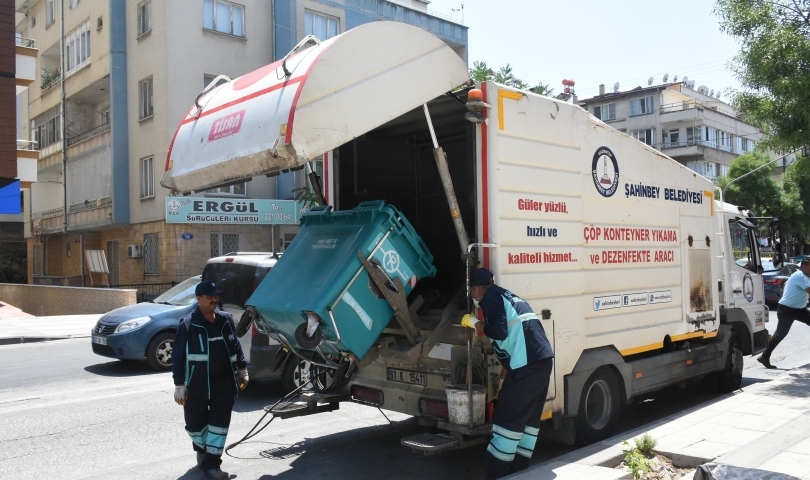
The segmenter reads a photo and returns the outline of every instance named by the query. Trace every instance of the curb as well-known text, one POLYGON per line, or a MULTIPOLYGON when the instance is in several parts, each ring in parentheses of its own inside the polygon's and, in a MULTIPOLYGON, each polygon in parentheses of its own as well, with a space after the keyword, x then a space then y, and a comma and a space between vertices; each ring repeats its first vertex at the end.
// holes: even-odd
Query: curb
POLYGON ((90 335, 78 335, 76 336, 60 336, 38 337, 12 337, 0 338, 0 346, 7 345, 19 344, 34 343, 38 343, 48 341, 69 339, 80 338, 86 338, 90 335))

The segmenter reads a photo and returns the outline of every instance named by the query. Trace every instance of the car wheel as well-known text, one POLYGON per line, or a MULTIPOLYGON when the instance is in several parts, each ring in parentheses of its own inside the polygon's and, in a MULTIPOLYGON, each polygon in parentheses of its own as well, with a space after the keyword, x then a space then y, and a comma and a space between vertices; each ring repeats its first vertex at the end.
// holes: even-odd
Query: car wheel
POLYGON ((611 436, 615 425, 618 420, 620 409, 620 402, 619 385, 613 372, 608 367, 603 367, 596 370, 588 379, 582 389, 579 408, 575 421, 578 440, 585 445, 606 439, 611 436))
POLYGON ((312 372, 312 363, 299 357, 292 352, 287 359, 281 379, 284 392, 286 394, 300 387, 301 385, 310 381, 312 372))
POLYGON ((172 356, 174 337, 174 333, 170 332, 164 332, 155 336, 150 342, 146 351, 146 360, 150 367, 155 370, 162 371, 170 370, 172 367, 172 356))
POLYGON ((729 340, 729 349, 723 370, 717 372, 716 379, 716 384, 717 390, 721 393, 728 393, 736 390, 740 388, 742 378, 744 361, 742 352, 737 334, 732 334, 729 340))

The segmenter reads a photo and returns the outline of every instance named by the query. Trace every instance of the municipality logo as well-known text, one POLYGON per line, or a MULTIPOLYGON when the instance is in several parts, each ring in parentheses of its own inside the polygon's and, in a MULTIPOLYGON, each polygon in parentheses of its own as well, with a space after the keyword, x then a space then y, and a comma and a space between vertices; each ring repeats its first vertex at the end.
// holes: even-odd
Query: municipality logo
POLYGON ((594 154, 592 164, 592 177, 596 189, 603 197, 609 197, 613 195, 617 189, 619 181, 619 169, 615 154, 607 147, 603 146, 598 148, 594 154))

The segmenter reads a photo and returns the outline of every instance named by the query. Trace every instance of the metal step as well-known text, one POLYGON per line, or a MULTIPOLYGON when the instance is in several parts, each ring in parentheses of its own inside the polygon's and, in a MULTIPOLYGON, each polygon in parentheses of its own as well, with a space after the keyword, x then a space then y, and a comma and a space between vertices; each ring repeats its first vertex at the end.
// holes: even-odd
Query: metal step
POLYGON ((401 438, 401 444, 406 447, 411 448, 414 453, 423 452, 427 456, 437 454, 445 451, 454 450, 459 448, 459 441, 451 435, 447 434, 422 433, 408 437, 401 438))
POLYGON ((274 406, 267 406, 263 409, 269 413, 273 414, 274 418, 278 418, 283 419, 320 413, 333 411, 339 409, 339 402, 318 405, 311 402, 285 402, 274 406))
POLYGON ((351 399, 349 394, 343 393, 317 392, 304 392, 299 395, 299 399, 304 402, 325 403, 336 403, 342 401, 348 401, 351 399))
POLYGON ((441 429, 463 434, 468 436, 489 435, 492 433, 492 424, 490 423, 472 427, 455 425, 445 421, 438 421, 437 427, 441 429))

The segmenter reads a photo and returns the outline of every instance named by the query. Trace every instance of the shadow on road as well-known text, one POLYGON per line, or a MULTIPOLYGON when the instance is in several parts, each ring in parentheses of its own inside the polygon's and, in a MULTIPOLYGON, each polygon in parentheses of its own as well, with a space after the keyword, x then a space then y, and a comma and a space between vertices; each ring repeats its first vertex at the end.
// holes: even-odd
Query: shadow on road
POLYGON ((127 377, 143 375, 149 375, 165 373, 153 370, 146 363, 132 360, 116 360, 87 366, 83 369, 92 374, 109 377, 127 377))

